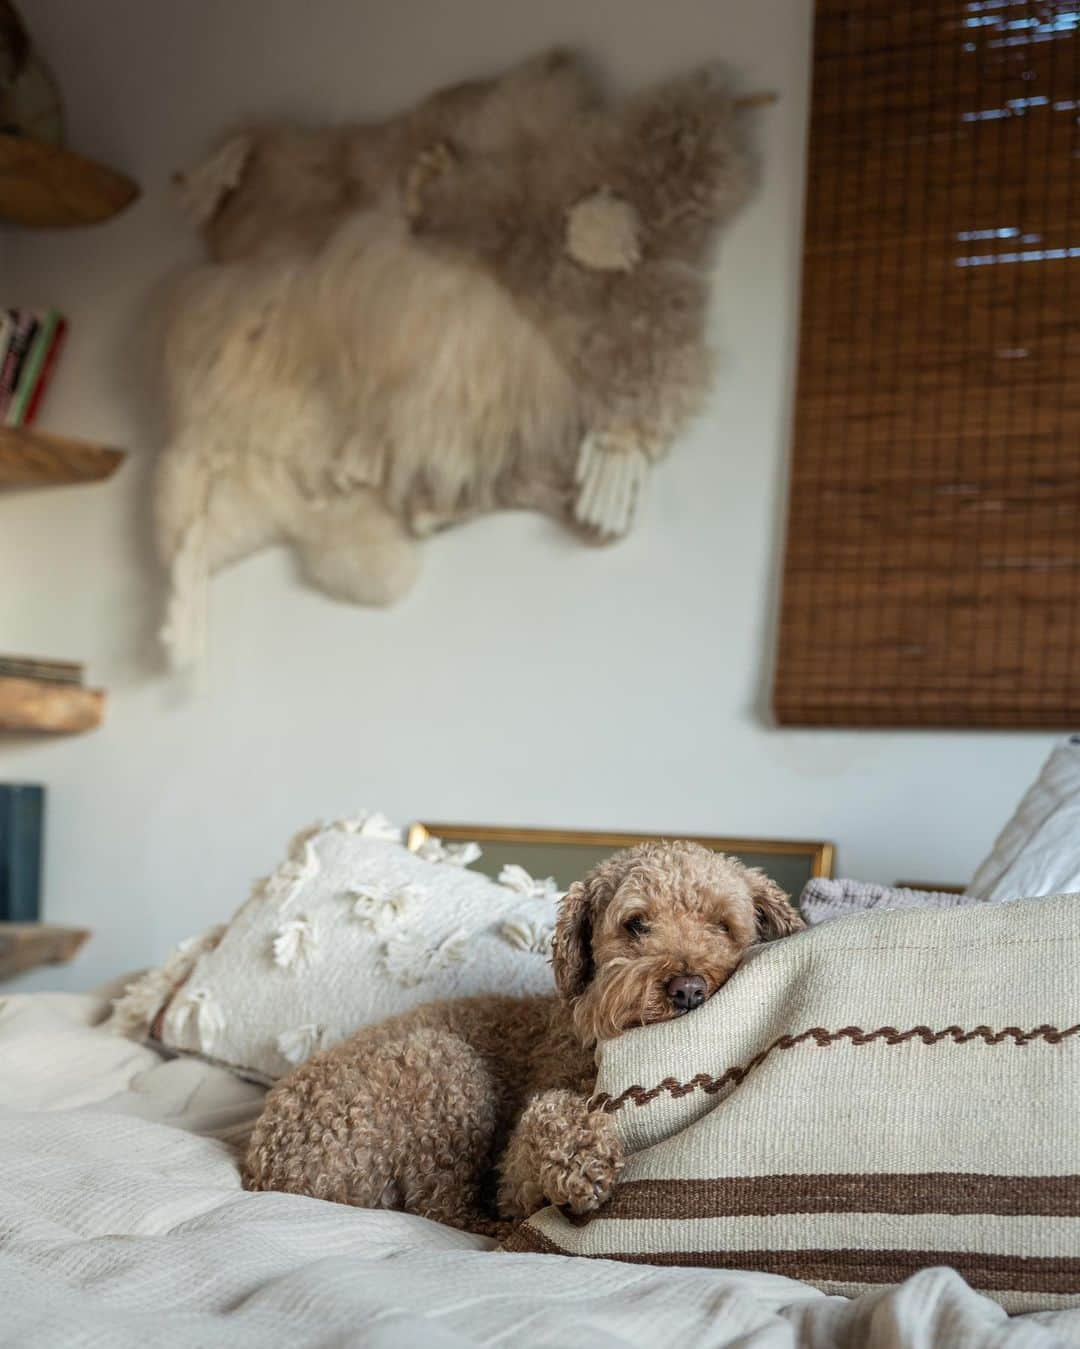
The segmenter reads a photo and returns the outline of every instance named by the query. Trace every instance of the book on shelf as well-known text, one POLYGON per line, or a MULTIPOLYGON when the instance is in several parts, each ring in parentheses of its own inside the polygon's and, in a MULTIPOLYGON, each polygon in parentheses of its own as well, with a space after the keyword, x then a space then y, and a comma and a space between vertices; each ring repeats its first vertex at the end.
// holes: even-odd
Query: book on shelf
POLYGON ((13 397, 28 348, 36 329, 36 318, 32 313, 18 310, 8 310, 9 325, 8 338, 0 359, 0 420, 6 421, 7 412, 13 397))
POLYGON ((67 329, 67 321, 54 309, 38 312, 16 309, 4 311, 0 332, 3 345, 0 349, 0 420, 7 426, 30 425, 36 416, 44 393, 51 378, 67 329))
POLYGON ((0 922, 34 922, 39 919, 41 907, 41 869, 45 800, 44 788, 34 784, 0 784, 0 922))
POLYGON ((80 663, 16 655, 0 655, 0 678, 16 678, 71 685, 81 685, 84 681, 84 666, 80 663))

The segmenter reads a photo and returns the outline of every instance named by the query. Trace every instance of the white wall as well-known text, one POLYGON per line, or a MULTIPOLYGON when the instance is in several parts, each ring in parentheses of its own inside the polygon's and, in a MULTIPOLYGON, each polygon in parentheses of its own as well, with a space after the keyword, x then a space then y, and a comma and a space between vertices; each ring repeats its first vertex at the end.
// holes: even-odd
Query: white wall
POLYGON ((811 6, 806 0, 546 0, 308 0, 99 0, 93 5, 35 0, 34 31, 65 89, 72 145, 133 172, 144 198, 121 219, 92 232, 6 234, 6 302, 63 307, 73 326, 43 424, 130 447, 131 461, 109 485, 6 496, 0 503, 0 648, 83 658, 112 696, 106 728, 86 738, 0 742, 0 776, 48 784, 47 917, 94 927, 95 941, 72 969, 23 981, 79 987, 161 955, 171 942, 229 911, 298 825, 369 803, 407 817, 833 838, 844 874, 965 880, 1049 748, 1046 735, 794 732, 769 726, 765 712, 779 562, 797 291, 811 6), (151 300, 158 279, 197 256, 196 242, 166 192, 170 172, 198 155, 222 125, 252 115, 325 119, 390 112, 443 83, 487 71, 553 42, 581 45, 625 88, 719 57, 731 62, 746 89, 776 89, 782 100, 759 118, 764 187, 725 240, 718 268, 714 329, 722 365, 710 409, 661 466, 634 536, 614 550, 587 551, 538 516, 499 515, 431 541, 417 592, 390 613, 344 608, 302 587, 285 555, 262 555, 215 582, 210 692, 190 702, 162 675, 154 641, 162 594, 148 535, 147 496, 159 425, 150 388, 151 300))

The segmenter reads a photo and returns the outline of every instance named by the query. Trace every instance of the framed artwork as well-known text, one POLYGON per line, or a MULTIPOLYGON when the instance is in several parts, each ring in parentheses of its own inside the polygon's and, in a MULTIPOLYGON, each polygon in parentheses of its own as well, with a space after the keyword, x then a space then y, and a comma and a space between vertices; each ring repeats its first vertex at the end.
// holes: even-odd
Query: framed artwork
POLYGON ((796 900, 809 878, 832 876, 834 849, 832 843, 824 842, 684 835, 676 832, 664 834, 625 833, 452 824, 428 822, 412 824, 408 834, 408 847, 415 852, 430 836, 450 842, 475 842, 482 850, 482 855, 472 867, 496 880, 503 866, 515 862, 537 878, 551 876, 563 891, 596 863, 612 853, 640 842, 683 836, 706 847, 735 856, 748 865, 761 868, 796 900))

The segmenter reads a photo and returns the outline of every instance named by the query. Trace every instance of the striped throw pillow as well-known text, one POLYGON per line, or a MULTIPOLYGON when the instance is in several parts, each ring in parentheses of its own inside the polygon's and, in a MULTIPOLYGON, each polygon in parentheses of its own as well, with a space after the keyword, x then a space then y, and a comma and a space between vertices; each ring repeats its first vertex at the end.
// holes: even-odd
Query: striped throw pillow
POLYGON ((944 910, 922 908, 857 914, 764 947, 701 1009, 685 1019, 631 1032, 600 1047, 597 1103, 615 1114, 629 1159, 612 1199, 585 1221, 548 1207, 523 1224, 507 1242, 508 1250, 551 1251, 659 1265, 709 1266, 780 1273, 843 1295, 897 1282, 922 1267, 947 1265, 1013 1312, 1080 1304, 1080 895, 944 910))

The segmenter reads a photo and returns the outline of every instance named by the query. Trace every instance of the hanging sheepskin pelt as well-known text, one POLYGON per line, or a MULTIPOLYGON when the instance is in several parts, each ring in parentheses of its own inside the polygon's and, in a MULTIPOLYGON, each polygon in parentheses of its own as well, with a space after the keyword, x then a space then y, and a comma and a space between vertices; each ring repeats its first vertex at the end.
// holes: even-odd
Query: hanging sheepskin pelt
POLYGON ((744 200, 747 177, 733 100, 709 74, 686 78, 618 105, 605 104, 577 59, 559 51, 496 78, 446 89, 392 121, 313 130, 261 125, 232 134, 204 163, 179 178, 182 198, 203 232, 212 261, 183 280, 174 299, 165 349, 171 432, 157 475, 157 528, 173 589, 164 637, 178 666, 198 658, 204 641, 207 581, 216 569, 275 542, 294 543, 309 579, 335 597, 367 605, 392 603, 411 586, 418 569, 418 539, 434 530, 496 508, 530 508, 555 516, 591 541, 609 541, 627 532, 645 476, 701 402, 710 371, 704 333, 710 251, 717 229, 744 200))

